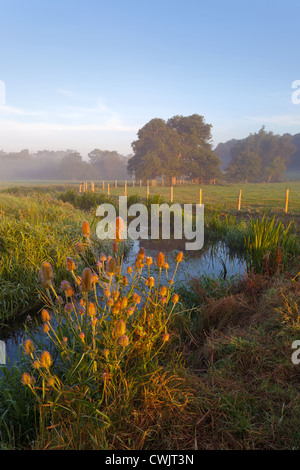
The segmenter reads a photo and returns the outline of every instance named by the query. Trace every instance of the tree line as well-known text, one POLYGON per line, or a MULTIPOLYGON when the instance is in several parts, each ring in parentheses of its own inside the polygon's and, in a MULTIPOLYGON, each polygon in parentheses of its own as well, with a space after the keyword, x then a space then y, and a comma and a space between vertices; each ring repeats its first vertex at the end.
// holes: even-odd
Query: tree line
POLYGON ((116 151, 94 149, 88 155, 88 160, 83 159, 82 155, 78 152, 74 150, 57 151, 41 150, 32 154, 27 150, 23 150, 19 152, 8 152, 0 151, 0 180, 85 180, 106 180, 125 179, 130 178, 127 169, 128 157, 120 154, 116 151))
POLYGON ((213 151, 211 133, 212 125, 205 122, 204 117, 197 114, 189 116, 176 115, 167 120, 156 118, 152 119, 138 131, 136 140, 131 144, 133 152, 131 156, 125 156, 115 151, 95 149, 90 152, 86 161, 76 150, 56 151, 43 150, 32 154, 27 150, 8 153, 0 150, 0 179, 7 180, 124 180, 132 178, 145 180, 162 178, 166 181, 172 181, 172 178, 198 181, 203 183, 213 180, 225 178, 232 181, 257 182, 264 181, 268 182, 277 181, 283 176, 289 163, 294 155, 299 161, 300 147, 300 134, 293 137, 289 134, 279 135, 266 131, 264 127, 244 139, 237 140, 233 139, 225 144, 220 144, 213 151))
POLYGON ((291 135, 286 133, 282 136, 266 131, 264 125, 257 133, 251 134, 243 140, 232 140, 227 148, 223 143, 213 151, 211 141, 211 125, 206 123, 202 115, 195 114, 191 116, 175 116, 166 121, 157 118, 150 121, 138 132, 138 139, 132 143, 133 157, 128 160, 128 172, 139 178, 154 178, 161 177, 169 179, 173 176, 182 179, 195 179, 205 181, 213 179, 224 178, 228 180, 249 182, 277 181, 283 176, 293 155, 297 153, 297 146, 293 144, 291 135), (226 151, 227 164, 221 173, 220 169, 222 164, 220 148, 226 151))

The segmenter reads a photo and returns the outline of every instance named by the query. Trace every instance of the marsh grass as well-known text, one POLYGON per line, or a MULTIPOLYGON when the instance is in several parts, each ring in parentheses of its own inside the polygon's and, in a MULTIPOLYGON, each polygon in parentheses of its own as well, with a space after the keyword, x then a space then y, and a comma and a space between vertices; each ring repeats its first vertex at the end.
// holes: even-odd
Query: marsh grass
POLYGON ((291 222, 286 226, 280 221, 276 221, 275 216, 270 219, 264 215, 261 219, 251 221, 249 236, 245 236, 245 248, 247 268, 249 273, 252 269, 257 273, 262 273, 271 274, 283 270, 291 260, 296 258, 299 254, 299 242, 296 235, 293 232, 293 227, 291 222))

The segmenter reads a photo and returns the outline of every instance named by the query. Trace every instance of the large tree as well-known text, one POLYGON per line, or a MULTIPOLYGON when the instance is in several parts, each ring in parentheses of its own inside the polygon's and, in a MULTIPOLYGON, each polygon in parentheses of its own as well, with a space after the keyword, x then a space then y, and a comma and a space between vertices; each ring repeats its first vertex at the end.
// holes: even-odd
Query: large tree
POLYGON ((220 175, 219 166, 221 162, 219 158, 213 153, 211 145, 211 125, 205 123, 204 118, 197 114, 185 117, 183 116, 174 116, 166 122, 162 119, 156 118, 148 122, 138 133, 138 139, 132 143, 134 155, 128 162, 128 171, 137 178, 154 178, 160 176, 167 178, 174 176, 180 177, 199 178, 214 178, 220 175))

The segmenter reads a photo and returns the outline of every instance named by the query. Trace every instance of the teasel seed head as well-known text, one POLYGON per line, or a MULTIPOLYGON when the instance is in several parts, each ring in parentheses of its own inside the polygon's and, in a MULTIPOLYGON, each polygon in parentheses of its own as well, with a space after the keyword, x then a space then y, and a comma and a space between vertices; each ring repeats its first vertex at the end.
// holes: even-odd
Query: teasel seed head
POLYGON ((161 268, 164 267, 165 261, 165 255, 161 252, 159 252, 157 256, 157 266, 161 268))
POLYGON ((29 339, 27 340, 26 341, 24 345, 24 353, 27 354, 32 354, 34 352, 35 348, 33 342, 29 339))
POLYGON ((81 280, 81 287, 82 291, 87 292, 92 290, 92 272, 90 268, 85 268, 82 273, 81 280))
POLYGON ((115 325, 114 331, 114 335, 117 339, 118 338, 126 333, 126 323, 122 320, 118 320, 115 325))
POLYGON ((169 341, 170 337, 171 336, 167 333, 166 332, 163 336, 163 342, 165 342, 169 341))
POLYGON ((115 241, 120 241, 122 238, 122 233, 124 229, 124 222, 123 220, 120 216, 116 218, 116 226, 115 241))
POLYGON ((77 242, 75 246, 76 252, 79 254, 83 252, 84 250, 84 246, 81 242, 77 242))
POLYGON ((167 293, 167 288, 166 286, 162 286, 160 290, 160 295, 163 297, 165 297, 167 293))
POLYGON ((26 372, 25 371, 22 375, 22 379, 21 380, 24 386, 25 385, 33 385, 35 381, 34 377, 29 374, 26 372))
POLYGON ((125 335, 123 335, 119 337, 118 342, 120 346, 124 348, 128 346, 129 342, 129 338, 125 335))
POLYGON ((88 239, 90 235, 90 228, 89 223, 85 220, 82 224, 82 232, 83 236, 84 236, 88 239))
POLYGON ((141 260, 144 260, 145 256, 145 249, 142 247, 141 247, 138 253, 137 258, 141 260))
POLYGON ((49 312, 45 309, 43 309, 41 313, 42 320, 44 323, 49 322, 51 317, 50 316, 49 312))
POLYGON ((175 304, 178 303, 179 299, 178 293, 177 295, 175 292, 172 298, 172 302, 175 304))
POLYGON ((103 351, 103 356, 106 358, 104 359, 108 359, 109 355, 109 349, 105 348, 103 351))
POLYGON ((92 302, 91 301, 88 305, 88 315, 92 317, 94 317, 96 314, 96 308, 94 303, 92 302))
POLYGON ((106 265, 106 272, 108 276, 112 276, 117 273, 117 263, 115 259, 114 258, 110 258, 106 265))
POLYGON ((52 363, 52 359, 50 353, 48 351, 44 351, 41 356, 40 361, 41 366, 47 368, 45 369, 49 369, 52 363))
POLYGON ((41 270, 42 270, 42 273, 44 280, 48 281, 52 281, 52 280, 54 277, 53 270, 51 265, 49 262, 45 261, 46 262, 43 262, 41 270))
POLYGON ((67 270, 71 271, 71 272, 76 270, 76 266, 75 263, 71 257, 67 257, 66 262, 66 264, 67 270))
POLYGON ((179 252, 176 257, 176 262, 182 262, 183 258, 183 252, 179 252))

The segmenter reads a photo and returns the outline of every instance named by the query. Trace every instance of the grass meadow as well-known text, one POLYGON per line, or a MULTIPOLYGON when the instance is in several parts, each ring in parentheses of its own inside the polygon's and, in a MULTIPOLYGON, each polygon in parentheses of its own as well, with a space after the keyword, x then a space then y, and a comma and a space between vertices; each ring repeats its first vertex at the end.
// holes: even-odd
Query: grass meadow
MULTIPOLYGON (((208 185, 202 187, 202 202, 205 206, 205 232, 211 242, 221 240, 244 256, 247 268, 242 276, 207 276, 204 272, 192 277, 185 283, 175 282, 185 252, 174 253, 174 268, 170 269, 162 251, 152 260, 142 246, 131 266, 122 272, 122 261, 128 247, 117 234, 114 242, 100 242, 95 235, 95 209, 99 203, 109 201, 117 206, 117 196, 124 195, 125 184, 111 182, 108 195, 106 182, 104 190, 101 182, 95 182, 95 192, 79 193, 79 182, 0 183, 0 335, 23 323, 26 338, 20 348, 20 361, 8 367, 1 367, 0 388, 0 449, 69 450, 208 450, 300 449, 300 365, 292 362, 293 342, 300 339, 300 245, 299 240, 300 182, 236 185, 208 185), (39 334, 34 333, 24 321, 29 313, 39 324, 39 334), (286 189, 289 189, 289 211, 285 212, 286 189), (237 211, 239 190, 242 189, 241 210, 237 211)), ((173 202, 199 204, 200 185, 176 185, 173 189, 173 202)), ((146 187, 127 182, 128 201, 147 203, 146 187)), ((170 203, 170 186, 150 187, 148 203, 157 201, 170 203)))

